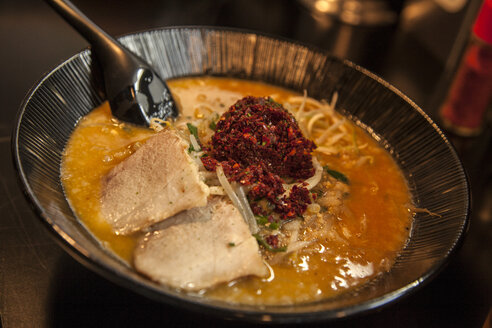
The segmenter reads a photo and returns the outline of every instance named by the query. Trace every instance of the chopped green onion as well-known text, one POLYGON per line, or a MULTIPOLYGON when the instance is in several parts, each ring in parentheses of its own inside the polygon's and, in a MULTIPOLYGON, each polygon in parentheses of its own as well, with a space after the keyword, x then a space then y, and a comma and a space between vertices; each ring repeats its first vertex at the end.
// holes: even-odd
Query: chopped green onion
POLYGON ((211 121, 209 125, 209 128, 214 131, 216 130, 217 126, 217 121, 219 118, 219 116, 216 112, 215 114, 211 121))
POLYGON ((198 128, 193 125, 189 123, 187 123, 187 126, 190 133, 191 134, 190 139, 191 143, 189 148, 188 151, 190 153, 193 151, 201 151, 201 144, 199 140, 198 133, 198 128), (193 145, 194 143, 195 145, 194 147, 193 145), (196 149, 195 148, 196 145, 197 146, 196 149))
POLYGON ((187 123, 187 126, 190 133, 195 137, 197 141, 199 140, 198 135, 198 131, 197 127, 190 123, 187 123))
POLYGON ((263 216, 256 216, 256 220, 259 225, 264 225, 268 223, 269 222, 267 217, 263 216))
POLYGON ((346 184, 349 184, 349 181, 347 177, 342 173, 331 169, 327 166, 325 166, 323 167, 326 172, 334 178, 346 184))
POLYGON ((229 242, 228 245, 229 247, 233 247, 236 246, 234 242, 229 242))
POLYGON ((259 245, 263 246, 267 251, 274 252, 284 252, 287 250, 287 246, 276 248, 271 247, 259 234, 253 234, 253 235, 256 239, 259 245))
POLYGON ((269 229, 273 230, 277 230, 279 227, 279 223, 275 222, 269 222, 268 218, 265 216, 256 215, 256 220, 259 225, 267 226, 269 229))

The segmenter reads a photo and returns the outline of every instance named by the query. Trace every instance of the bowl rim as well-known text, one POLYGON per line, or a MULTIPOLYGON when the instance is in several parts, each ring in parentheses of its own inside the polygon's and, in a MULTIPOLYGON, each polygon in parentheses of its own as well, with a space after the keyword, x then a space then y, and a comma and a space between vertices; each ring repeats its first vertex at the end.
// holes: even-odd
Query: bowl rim
POLYGON ((386 307, 398 300, 413 294, 427 284, 443 270, 462 245, 470 224, 471 202, 470 180, 461 160, 454 146, 448 139, 436 122, 405 94, 397 88, 379 76, 364 68, 346 59, 341 59, 318 47, 304 42, 249 29, 198 25, 180 25, 146 29, 120 35, 118 39, 159 31, 180 30, 202 30, 222 32, 232 32, 242 34, 252 34, 306 48, 310 51, 340 62, 343 66, 347 66, 363 74, 397 95, 407 103, 425 119, 440 136, 456 159, 463 173, 466 190, 466 206, 464 223, 458 237, 449 252, 419 278, 394 291, 364 302, 342 308, 310 312, 271 312, 267 310, 276 306, 252 310, 248 309, 239 309, 233 306, 225 307, 165 293, 160 289, 142 283, 123 274, 104 263, 90 256, 85 249, 76 243, 46 214, 30 186, 20 159, 19 148, 19 131, 26 108, 32 98, 43 83, 64 66, 78 58, 85 53, 90 53, 90 48, 86 47, 64 60, 42 75, 30 89, 24 98, 17 113, 11 136, 11 150, 15 169, 17 173, 18 183, 27 201, 43 224, 51 233, 58 245, 84 266, 110 281, 159 302, 208 314, 221 318, 242 320, 250 322, 291 323, 325 321, 358 316, 386 307))

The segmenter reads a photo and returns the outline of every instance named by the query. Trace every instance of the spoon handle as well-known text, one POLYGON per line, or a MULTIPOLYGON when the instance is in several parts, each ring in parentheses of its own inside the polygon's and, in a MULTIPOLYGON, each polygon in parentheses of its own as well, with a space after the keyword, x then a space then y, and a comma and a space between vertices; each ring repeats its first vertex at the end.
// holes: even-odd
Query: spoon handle
POLYGON ((89 42, 97 58, 101 62, 102 67, 109 68, 113 67, 116 62, 121 70, 123 64, 127 68, 131 68, 137 66, 148 66, 127 49, 122 46, 119 42, 109 35, 86 16, 72 3, 68 0, 44 0, 48 4, 89 42))
POLYGON ((86 39, 91 45, 92 54, 98 63, 104 80, 104 86, 106 97, 109 102, 113 116, 123 121, 143 126, 149 126, 151 118, 165 119, 177 117, 179 113, 170 91, 166 84, 152 68, 149 64, 126 48, 96 25, 68 0, 45 0, 48 4, 86 39))

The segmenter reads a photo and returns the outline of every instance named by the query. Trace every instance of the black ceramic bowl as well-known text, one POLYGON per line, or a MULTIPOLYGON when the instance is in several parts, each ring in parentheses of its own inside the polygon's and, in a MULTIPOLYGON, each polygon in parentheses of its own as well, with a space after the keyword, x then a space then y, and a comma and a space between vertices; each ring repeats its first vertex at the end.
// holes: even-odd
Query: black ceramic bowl
POLYGON ((449 142, 434 122, 415 104, 395 88, 371 73, 349 62, 340 60, 309 46, 247 32, 227 29, 185 27, 161 29, 125 36, 120 41, 151 63, 164 79, 203 74, 236 77, 262 81, 299 91, 306 89, 311 97, 329 99, 335 90, 339 93, 338 107, 346 109, 346 114, 368 126, 381 143, 391 151, 409 183, 416 205, 438 215, 418 213, 415 217, 409 241, 389 272, 358 289, 343 294, 339 297, 295 306, 251 306, 235 305, 191 296, 157 284, 140 275, 106 251, 75 217, 65 198, 60 181, 60 165, 63 149, 78 120, 104 100, 98 91, 96 75, 93 71, 90 51, 86 50, 70 58, 47 75, 29 94, 20 110, 12 142, 15 162, 25 194, 42 220, 64 248, 82 263, 112 281, 159 301, 228 318, 238 318, 251 321, 299 322, 340 318, 371 310, 394 301, 417 288, 437 274, 460 244, 467 226, 470 204, 468 182, 461 163, 449 142))

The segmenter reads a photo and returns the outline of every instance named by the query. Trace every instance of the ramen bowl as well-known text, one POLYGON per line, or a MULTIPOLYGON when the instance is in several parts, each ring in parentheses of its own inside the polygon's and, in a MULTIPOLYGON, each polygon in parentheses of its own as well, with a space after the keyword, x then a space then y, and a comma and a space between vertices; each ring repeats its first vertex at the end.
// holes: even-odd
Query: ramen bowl
POLYGON ((123 44, 149 62, 164 79, 205 75, 230 77, 261 81, 301 92, 306 89, 309 95, 318 99, 330 99, 334 92, 338 92, 338 107, 344 109, 344 115, 368 127, 369 132, 391 153, 407 180, 416 207, 423 209, 415 214, 409 239, 390 270, 365 284, 334 297, 313 302, 294 305, 264 306, 233 304, 192 295, 156 283, 144 277, 104 248, 74 215, 65 197, 60 178, 60 167, 64 148, 79 119, 105 100, 100 91, 101 82, 94 68, 90 50, 85 50, 71 57, 48 74, 32 89, 20 109, 12 141, 14 159, 23 191, 42 221, 65 250, 84 265, 110 280, 157 301, 226 318, 233 318, 254 322, 304 322, 336 319, 369 311, 391 303, 424 285, 442 269, 462 242, 467 225, 470 208, 469 189, 467 178, 457 154, 437 125, 415 104, 398 90, 380 78, 353 63, 339 59, 315 48, 286 40, 241 30, 195 27, 158 29, 125 36, 120 39, 123 44))

